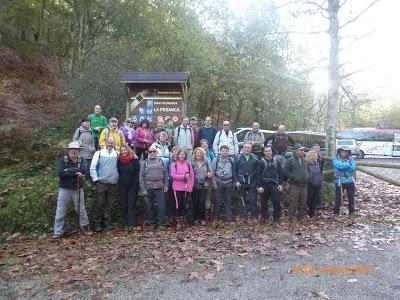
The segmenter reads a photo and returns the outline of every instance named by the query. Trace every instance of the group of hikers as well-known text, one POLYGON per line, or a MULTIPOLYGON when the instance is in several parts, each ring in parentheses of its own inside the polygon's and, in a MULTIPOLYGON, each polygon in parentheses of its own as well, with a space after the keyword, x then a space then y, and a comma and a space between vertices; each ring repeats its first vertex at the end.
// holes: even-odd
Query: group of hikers
MULTIPOLYGON (((69 202, 73 201, 77 215, 78 231, 86 235, 94 234, 89 227, 89 221, 84 202, 84 185, 92 186, 95 191, 94 214, 94 230, 98 232, 113 229, 112 210, 114 201, 119 198, 123 228, 127 230, 137 229, 137 209, 136 202, 138 194, 146 199, 147 227, 164 229, 168 226, 184 227, 188 224, 187 211, 190 198, 193 224, 205 225, 210 221, 214 224, 233 221, 232 200, 237 198, 240 211, 238 222, 255 224, 262 223, 281 225, 282 218, 281 201, 285 189, 288 206, 288 221, 295 225, 315 216, 317 207, 321 202, 322 173, 324 161, 319 145, 315 143, 305 158, 305 147, 300 144, 294 144, 292 157, 288 157, 289 139, 283 125, 279 125, 277 132, 267 137, 260 131, 258 122, 252 123, 252 130, 246 133, 241 151, 235 134, 230 128, 230 121, 224 120, 220 131, 213 127, 211 117, 206 117, 202 127, 198 126, 196 117, 183 117, 181 124, 174 129, 174 120, 158 118, 154 129, 145 118, 138 125, 128 118, 122 127, 118 127, 118 120, 115 116, 108 119, 102 114, 101 106, 95 105, 94 113, 83 118, 67 148, 67 154, 59 159, 56 172, 60 180, 53 238, 61 238, 64 233, 64 220, 69 202), (272 204, 272 221, 269 212, 269 200, 272 204), (259 195, 260 209, 257 201, 259 195), (236 191, 237 197, 232 197, 236 191)), ((348 197, 349 216, 355 213, 354 201, 356 161, 352 159, 350 150, 342 147, 338 149, 336 156, 332 158, 333 162, 336 193, 334 216, 339 215, 345 189, 348 197)))

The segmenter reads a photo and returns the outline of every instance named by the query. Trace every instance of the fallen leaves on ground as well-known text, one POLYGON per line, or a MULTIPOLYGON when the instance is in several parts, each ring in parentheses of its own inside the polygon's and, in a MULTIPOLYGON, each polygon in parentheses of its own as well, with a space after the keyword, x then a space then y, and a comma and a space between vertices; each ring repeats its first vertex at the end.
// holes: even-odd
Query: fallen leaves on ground
MULTIPOLYGON (((225 271, 224 259, 230 256, 239 256, 243 262, 236 267, 245 268, 245 262, 253 257, 263 257, 269 262, 279 261, 287 255, 296 255, 306 258, 312 256, 308 250, 319 245, 334 246, 336 242, 352 243, 355 250, 362 251, 368 248, 380 251, 381 247, 396 240, 400 229, 400 189, 367 176, 358 175, 356 206, 361 215, 354 219, 343 217, 338 220, 332 220, 332 204, 327 204, 319 213, 317 218, 295 228, 289 228, 287 223, 277 227, 261 225, 254 226, 248 225, 226 224, 217 228, 207 227, 189 227, 183 230, 168 229, 164 231, 150 230, 136 231, 128 233, 118 230, 89 237, 63 239, 56 241, 46 238, 32 238, 17 234, 5 236, 0 249, 0 273, 3 277, 12 279, 27 278, 42 278, 41 287, 27 286, 20 291, 26 296, 35 288, 44 288, 49 295, 56 295, 66 299, 73 297, 78 290, 92 289, 100 290, 96 298, 105 300, 113 288, 115 283, 110 281, 110 274, 116 274, 118 284, 128 281, 143 281, 147 274, 158 272, 170 273, 178 271, 193 263, 205 268, 204 272, 192 272, 187 275, 190 280, 211 279, 218 273, 225 271)), ((270 267, 264 266, 260 271, 266 271, 270 267)), ((336 248, 340 254, 344 249, 336 248)), ((289 269, 287 273, 291 274, 293 270, 289 269)), ((346 210, 346 202, 342 210, 346 210)))

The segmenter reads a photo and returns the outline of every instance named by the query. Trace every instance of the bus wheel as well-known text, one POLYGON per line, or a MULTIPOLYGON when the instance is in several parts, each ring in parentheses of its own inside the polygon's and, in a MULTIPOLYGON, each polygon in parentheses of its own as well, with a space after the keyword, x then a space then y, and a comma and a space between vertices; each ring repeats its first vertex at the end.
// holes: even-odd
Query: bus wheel
POLYGON ((359 155, 359 156, 361 159, 364 158, 365 154, 362 150, 360 150, 359 155))

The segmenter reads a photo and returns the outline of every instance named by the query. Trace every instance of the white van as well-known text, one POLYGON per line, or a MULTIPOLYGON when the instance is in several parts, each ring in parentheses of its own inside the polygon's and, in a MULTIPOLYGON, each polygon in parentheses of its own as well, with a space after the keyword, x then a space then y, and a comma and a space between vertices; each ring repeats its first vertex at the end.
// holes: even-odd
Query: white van
POLYGON ((360 146, 355 139, 345 139, 341 140, 336 140, 336 149, 337 149, 342 146, 344 146, 348 147, 351 151, 351 155, 353 155, 357 157, 361 157, 362 158, 360 154, 360 146))

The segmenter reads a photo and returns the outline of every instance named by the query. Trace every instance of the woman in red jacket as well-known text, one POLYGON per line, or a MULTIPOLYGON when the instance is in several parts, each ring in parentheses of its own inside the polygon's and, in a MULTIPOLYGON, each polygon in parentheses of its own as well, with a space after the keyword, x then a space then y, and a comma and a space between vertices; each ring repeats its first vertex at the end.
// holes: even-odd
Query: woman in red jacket
POLYGON ((178 228, 184 226, 184 219, 187 193, 192 192, 194 183, 194 172, 192 167, 187 161, 187 153, 183 150, 179 150, 177 154, 178 160, 171 165, 171 176, 173 180, 172 187, 174 192, 175 202, 175 216, 178 228))
POLYGON ((136 150, 136 156, 137 154, 139 161, 143 153, 143 160, 147 159, 148 155, 148 149, 153 142, 154 142, 154 138, 150 130, 150 125, 147 119, 142 119, 139 126, 138 129, 137 127, 135 132, 136 140, 135 144, 136 150))

